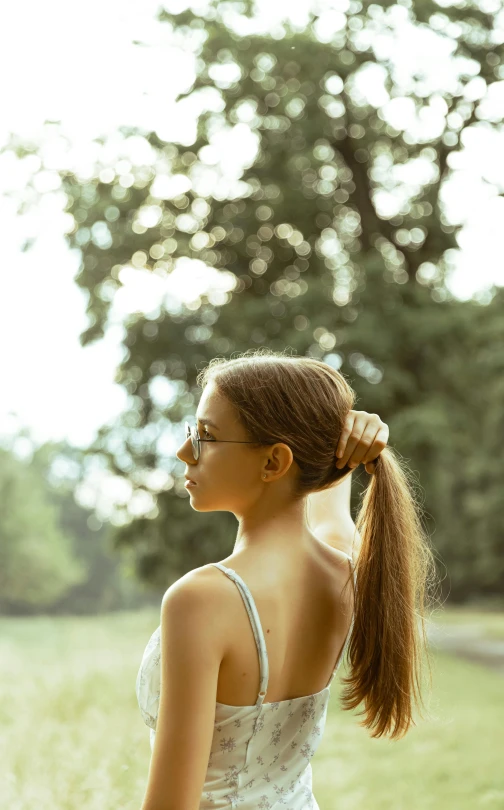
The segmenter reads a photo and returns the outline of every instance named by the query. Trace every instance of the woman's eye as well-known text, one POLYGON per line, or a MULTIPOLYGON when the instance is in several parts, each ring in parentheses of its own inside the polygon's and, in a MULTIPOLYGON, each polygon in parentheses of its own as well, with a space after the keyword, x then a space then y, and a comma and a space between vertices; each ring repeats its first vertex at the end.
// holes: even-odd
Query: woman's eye
POLYGON ((204 428, 203 430, 204 434, 206 434, 207 437, 213 440, 213 438, 209 432, 204 428))

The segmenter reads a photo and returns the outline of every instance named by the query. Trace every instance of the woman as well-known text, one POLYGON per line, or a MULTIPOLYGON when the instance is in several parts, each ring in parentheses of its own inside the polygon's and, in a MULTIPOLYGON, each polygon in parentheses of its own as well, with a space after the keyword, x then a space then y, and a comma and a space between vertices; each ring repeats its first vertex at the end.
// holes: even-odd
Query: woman
POLYGON ((352 410, 356 395, 340 372, 321 361, 258 349, 231 360, 216 358, 197 377, 203 390, 198 409, 198 429, 187 426, 187 439, 176 455, 185 463, 190 505, 197 512, 232 511, 239 525, 231 556, 191 571, 172 585, 162 599, 160 624, 146 647, 137 680, 137 694, 143 718, 150 727, 152 753, 146 793, 141 810, 201 810, 209 808, 319 808, 312 791, 311 759, 323 735, 331 683, 348 647, 349 671, 341 703, 348 710, 363 704, 364 725, 374 738, 388 733, 393 740, 404 735, 412 723, 412 698, 417 698, 422 650, 428 650, 423 618, 426 586, 434 575, 433 558, 421 525, 407 473, 387 444, 388 429, 377 416, 352 410), (372 475, 355 526, 350 515, 348 490, 351 468, 361 462, 372 475), (357 560, 354 538, 361 542, 357 560))

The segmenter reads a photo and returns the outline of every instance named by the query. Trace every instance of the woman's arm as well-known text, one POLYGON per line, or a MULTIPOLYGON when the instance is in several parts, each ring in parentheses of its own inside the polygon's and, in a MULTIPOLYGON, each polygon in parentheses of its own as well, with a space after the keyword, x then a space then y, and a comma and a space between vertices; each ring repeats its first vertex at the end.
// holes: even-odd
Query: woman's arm
POLYGON ((351 518, 350 505, 352 473, 350 473, 341 481, 328 489, 322 491, 310 493, 307 498, 308 506, 308 518, 311 528, 328 522, 340 520, 344 522, 351 518))
POLYGON ((351 482, 352 478, 351 472, 339 484, 320 492, 310 493, 307 498, 307 521, 310 529, 317 538, 331 546, 352 555, 352 545, 354 560, 358 555, 360 544, 360 536, 356 529, 350 509, 351 482))
MULTIPOLYGON (((321 492, 310 493, 307 499, 307 520, 309 528, 317 538, 336 548, 341 550, 356 559, 359 553, 361 538, 352 518, 350 509, 351 471, 342 481, 321 492)), ((368 475, 375 472, 376 460, 387 444, 389 431, 388 426, 382 422, 378 415, 362 411, 349 410, 336 450, 336 466, 341 469, 348 464, 352 467, 364 463, 368 475)))

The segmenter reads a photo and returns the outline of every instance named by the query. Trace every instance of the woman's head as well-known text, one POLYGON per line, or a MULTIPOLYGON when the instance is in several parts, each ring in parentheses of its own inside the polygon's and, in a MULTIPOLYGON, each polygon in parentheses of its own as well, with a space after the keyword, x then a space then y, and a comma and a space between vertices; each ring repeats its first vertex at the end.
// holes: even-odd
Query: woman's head
MULTIPOLYGON (((335 452, 348 411, 354 408, 355 394, 341 373, 319 360, 260 349, 249 351, 232 360, 216 358, 197 376, 203 391, 197 414, 200 439, 217 438, 217 443, 203 442, 200 458, 195 462, 189 440, 177 455, 188 464, 188 475, 195 478, 194 507, 203 511, 221 509, 240 512, 270 496, 263 492, 270 478, 280 503, 283 498, 287 505, 301 502, 307 494, 330 487, 350 471, 335 467, 335 452), (211 427, 206 418, 216 423, 219 430, 211 427)), ((354 626, 348 649, 350 673, 340 700, 345 711, 364 704, 364 727, 374 730, 371 736, 389 735, 392 739, 401 738, 415 722, 412 716, 413 702, 421 703, 422 652, 429 653, 424 621, 427 592, 437 584, 434 558, 421 523, 421 513, 410 471, 391 447, 386 447, 363 495, 356 522, 362 540, 358 559, 354 626)))
POLYGON ((298 501, 311 492, 332 486, 349 472, 349 468, 337 469, 335 451, 347 415, 355 400, 355 394, 342 374, 327 364, 313 358, 291 356, 263 349, 249 351, 238 358, 230 360, 214 359, 198 376, 198 383, 203 389, 196 416, 199 436, 202 440, 200 458, 195 463, 189 442, 177 455, 189 465, 188 475, 202 485, 199 492, 193 491, 196 510, 225 509, 240 513, 246 506, 244 500, 253 503, 267 485, 275 484, 279 499, 298 501), (212 427, 208 420, 213 422, 219 427, 212 427))

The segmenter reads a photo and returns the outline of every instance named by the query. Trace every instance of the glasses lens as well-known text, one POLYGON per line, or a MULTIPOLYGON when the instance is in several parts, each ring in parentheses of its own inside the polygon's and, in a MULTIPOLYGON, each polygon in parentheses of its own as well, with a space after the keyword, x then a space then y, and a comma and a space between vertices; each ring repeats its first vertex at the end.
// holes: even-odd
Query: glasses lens
POLYGON ((199 456, 199 443, 195 437, 195 429, 193 428, 186 422, 186 438, 190 438, 191 442, 194 459, 197 460, 199 456))

